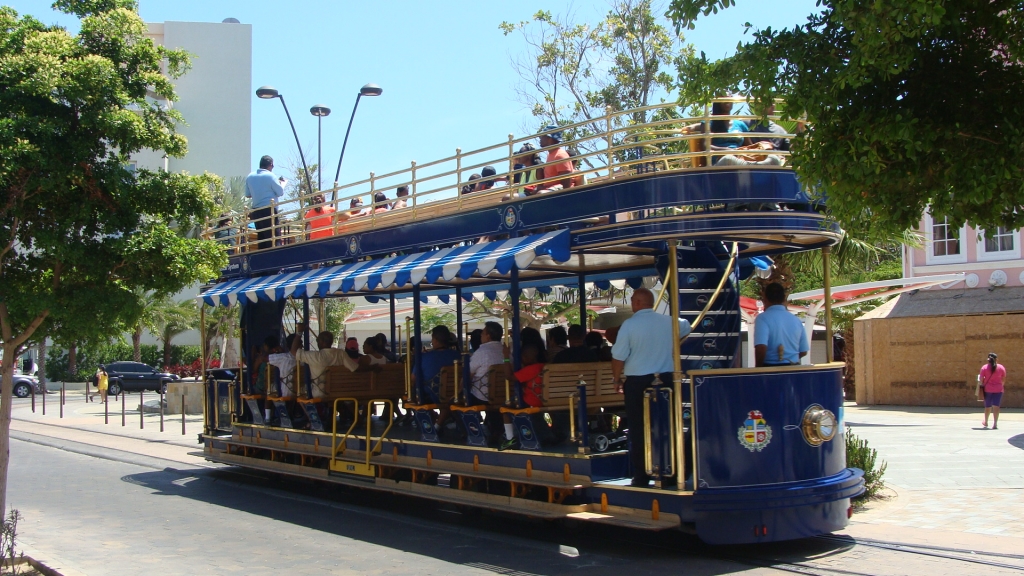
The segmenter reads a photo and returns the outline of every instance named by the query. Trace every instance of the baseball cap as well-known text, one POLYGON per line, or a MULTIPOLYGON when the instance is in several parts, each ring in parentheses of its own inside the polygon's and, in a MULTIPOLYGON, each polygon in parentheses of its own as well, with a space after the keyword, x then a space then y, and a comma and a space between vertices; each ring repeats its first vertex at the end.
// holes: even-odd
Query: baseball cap
POLYGON ((559 126, 553 125, 547 125, 542 128, 543 135, 547 136, 558 142, 562 142, 562 132, 559 128, 559 126))
POLYGON ((495 176, 496 174, 496 169, 492 166, 489 165, 482 168, 481 173, 481 177, 485 178, 495 176))

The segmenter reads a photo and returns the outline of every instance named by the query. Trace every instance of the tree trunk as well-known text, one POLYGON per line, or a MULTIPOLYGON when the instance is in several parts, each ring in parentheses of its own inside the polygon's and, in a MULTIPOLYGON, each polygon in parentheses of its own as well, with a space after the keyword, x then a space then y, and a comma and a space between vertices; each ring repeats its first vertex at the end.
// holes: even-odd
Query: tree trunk
POLYGON ((2 366, 2 385, 0 385, 0 514, 6 516, 6 492, 9 464, 10 426, 12 418, 12 405, 13 377, 15 365, 15 360, 18 346, 12 343, 5 342, 3 346, 4 359, 13 359, 10 361, 4 362, 2 366))
POLYGON ((68 369, 69 375, 73 375, 77 374, 77 369, 76 346, 77 345, 73 344, 68 347, 68 369))
POLYGON ((45 391, 46 389, 46 367, 47 345, 45 337, 40 341, 39 348, 38 377, 41 389, 45 391))
POLYGON ((141 348, 142 326, 138 325, 132 335, 133 353, 133 358, 134 362, 141 362, 141 348))
POLYGON ((171 338, 165 337, 163 341, 163 367, 166 368, 170 364, 172 347, 171 346, 171 338))

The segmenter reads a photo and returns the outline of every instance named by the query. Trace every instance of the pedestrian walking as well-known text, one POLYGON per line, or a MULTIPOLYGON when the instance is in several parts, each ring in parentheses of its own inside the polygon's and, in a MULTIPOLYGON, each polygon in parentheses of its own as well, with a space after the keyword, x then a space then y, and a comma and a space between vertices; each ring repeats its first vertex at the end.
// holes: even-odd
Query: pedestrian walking
POLYGON ((101 402, 106 403, 107 399, 108 381, 108 375, 103 365, 100 365, 96 374, 96 378, 97 388, 100 394, 101 402))
POLYGON ((1006 375, 1006 370, 1004 366, 997 363, 997 353, 988 353, 988 362, 981 367, 979 378, 984 392, 984 413, 983 428, 988 429, 988 421, 990 410, 993 416, 992 430, 996 430, 998 421, 1001 399, 1004 391, 1004 382, 1006 375))

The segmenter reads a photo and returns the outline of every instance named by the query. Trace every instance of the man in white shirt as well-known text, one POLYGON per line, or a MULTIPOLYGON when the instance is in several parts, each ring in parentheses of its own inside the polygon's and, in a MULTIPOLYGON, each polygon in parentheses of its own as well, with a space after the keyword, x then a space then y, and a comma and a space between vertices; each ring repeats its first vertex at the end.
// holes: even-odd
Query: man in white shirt
POLYGON ((278 369, 279 379, 279 396, 283 398, 289 398, 294 397, 294 386, 296 367, 296 360, 294 354, 289 350, 294 342, 300 340, 296 334, 290 334, 286 340, 286 349, 282 352, 272 353, 268 355, 268 363, 278 369))
POLYGON ((466 399, 468 405, 487 404, 489 396, 489 381, 488 376, 491 366, 500 365, 505 362, 501 340, 503 333, 503 327, 494 321, 485 323, 481 338, 482 344, 478 350, 474 352, 470 359, 471 386, 469 395, 466 399))
MULTIPOLYGON (((312 398, 326 398, 326 378, 329 367, 341 365, 352 371, 357 371, 358 365, 343 349, 333 348, 334 336, 330 331, 323 331, 317 336, 316 340, 319 350, 313 351, 308 351, 301 349, 301 338, 296 338, 291 345, 291 350, 295 357, 296 361, 307 364, 310 369, 312 398)), ((308 325, 300 322, 297 326, 297 334, 304 334, 308 329, 308 325)))

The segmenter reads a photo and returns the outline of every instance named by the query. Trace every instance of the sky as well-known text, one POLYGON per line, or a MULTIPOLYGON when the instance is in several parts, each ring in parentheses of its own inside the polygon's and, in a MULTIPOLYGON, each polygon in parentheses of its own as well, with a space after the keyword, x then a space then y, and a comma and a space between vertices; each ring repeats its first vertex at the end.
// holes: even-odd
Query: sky
MULTIPOLYGON (((252 69, 252 152, 254 168, 264 153, 279 159, 299 158, 284 112, 276 102, 256 99, 255 88, 272 84, 286 97, 308 163, 316 162, 316 119, 307 112, 315 104, 324 104, 333 111, 323 122, 324 185, 332 178, 358 88, 371 82, 383 87, 382 97, 362 99, 356 114, 340 179, 342 183, 366 178, 369 172, 383 173, 451 155, 457 147, 470 150, 505 141, 509 133, 523 134, 523 126, 533 125, 529 111, 517 99, 514 89, 519 81, 510 64, 510 58, 524 53, 526 46, 518 35, 506 36, 498 29, 502 21, 516 22, 529 19, 540 8, 556 14, 574 13, 579 20, 595 21, 608 11, 606 0, 504 3, 496 1, 373 2, 232 0, 140 0, 140 13, 147 22, 180 21, 219 22, 230 16, 253 26, 252 69)), ((728 55, 744 37, 745 21, 759 28, 783 28, 801 24, 815 9, 815 0, 738 0, 737 6, 698 21, 696 30, 685 32, 685 41, 714 58, 728 55)), ((60 24, 76 32, 78 19, 51 10, 52 0, 7 0, 3 3, 50 24, 60 24)))

